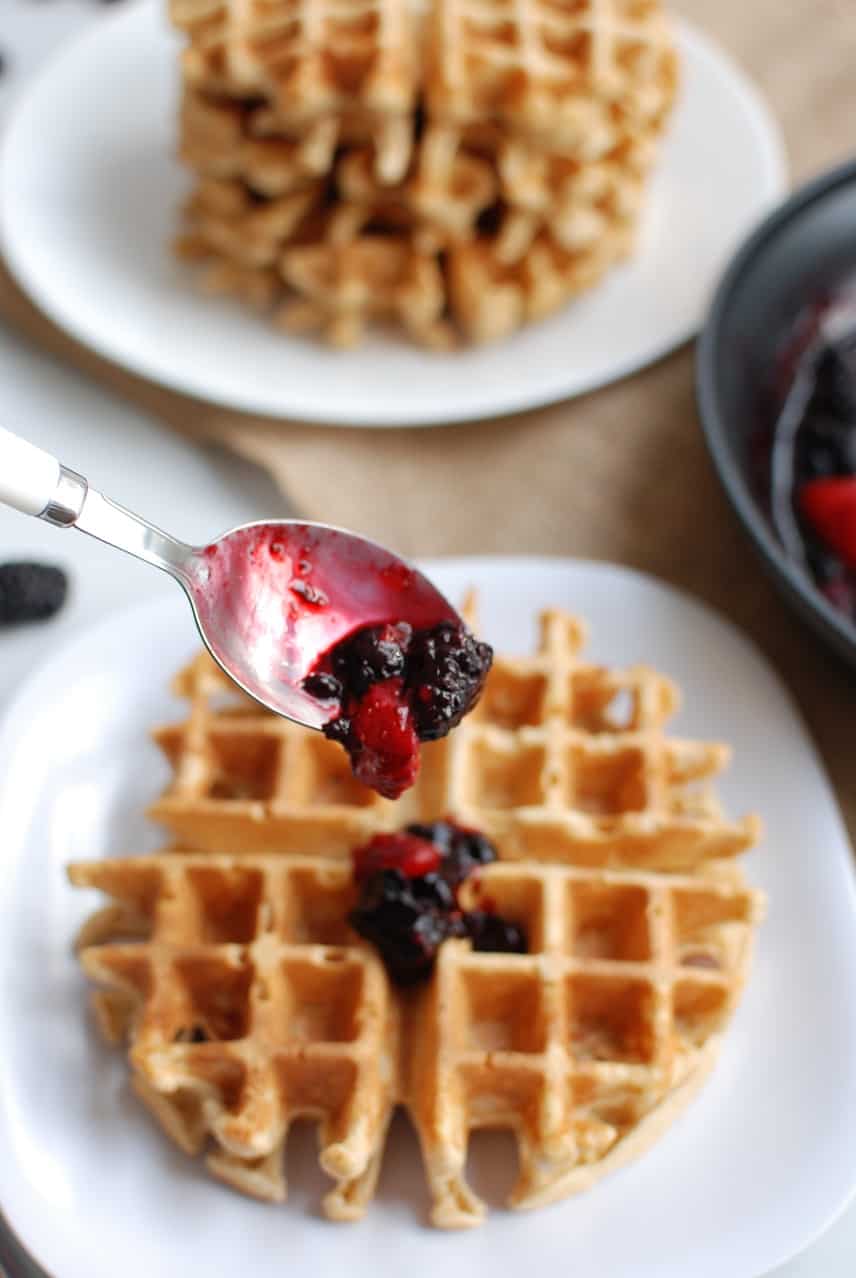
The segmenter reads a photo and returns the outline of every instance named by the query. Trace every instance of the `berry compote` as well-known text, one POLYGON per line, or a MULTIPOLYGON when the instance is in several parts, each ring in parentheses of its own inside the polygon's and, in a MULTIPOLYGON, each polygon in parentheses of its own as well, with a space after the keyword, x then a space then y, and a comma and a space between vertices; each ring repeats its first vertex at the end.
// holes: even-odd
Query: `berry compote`
POLYGON ((422 574, 376 544, 344 531, 292 521, 276 521, 237 528, 195 556, 192 570, 195 608, 214 655, 248 692, 275 711, 326 733, 349 750, 357 777, 392 799, 414 782, 418 767, 420 741, 438 739, 456 725, 478 697, 493 656, 489 646, 475 642, 446 598, 422 574))
POLYGON ((323 730, 327 737, 342 744, 350 756, 355 777, 388 798, 395 799, 414 782, 419 769, 419 742, 440 739, 456 726, 478 699, 492 661, 492 650, 459 624, 445 621, 429 629, 416 630, 404 623, 363 627, 333 647, 301 685, 308 694, 332 704, 333 714, 323 730))
POLYGON ((802 312, 779 353, 764 415, 766 421, 757 440, 758 481, 777 533, 789 555, 809 572, 820 591, 834 607, 856 624, 856 291, 852 290, 816 300, 802 312))
POLYGON ((379 835, 353 852, 354 877, 359 889, 358 903, 348 918, 357 932, 375 944, 394 983, 412 985, 430 976, 440 944, 449 937, 470 937, 475 949, 525 954, 528 942, 522 927, 499 916, 485 900, 480 910, 467 912, 459 904, 459 890, 468 875, 496 859, 496 848, 480 833, 444 820, 427 825, 411 824, 403 832, 379 835))

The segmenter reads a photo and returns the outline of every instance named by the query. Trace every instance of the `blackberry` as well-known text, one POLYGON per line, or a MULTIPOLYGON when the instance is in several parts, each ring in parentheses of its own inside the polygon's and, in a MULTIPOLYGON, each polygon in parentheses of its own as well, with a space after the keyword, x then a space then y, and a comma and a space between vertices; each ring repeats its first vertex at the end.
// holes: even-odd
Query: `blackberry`
POLYGON ((494 913, 485 911, 471 911, 464 916, 464 925, 472 941, 474 949, 480 951, 518 953, 526 953, 528 948, 526 936, 522 928, 494 913))
POLYGON ((817 479, 849 474, 856 470, 856 362, 852 352, 827 345, 818 355, 813 368, 814 386, 795 440, 794 468, 796 486, 817 479))
POLYGON ((439 849, 443 858, 442 873, 452 885, 457 886, 476 869, 497 859, 497 853, 493 844, 480 832, 461 827, 447 821, 438 821, 430 824, 412 824, 406 827, 408 833, 432 843, 439 849))
POLYGON ((362 629, 335 647, 332 656, 333 673, 350 696, 360 698, 372 684, 403 675, 405 666, 405 649, 409 636, 410 627, 379 626, 362 629))
POLYGON ((358 904, 350 916, 351 925, 363 936, 375 944, 393 980, 400 984, 411 984, 429 976, 440 944, 450 937, 470 936, 475 949, 498 952, 525 953, 528 945, 523 929, 485 908, 463 915, 458 903, 458 889, 469 873, 496 859, 496 849, 482 834, 447 821, 409 825, 403 832, 378 835, 353 852, 354 876, 360 892, 358 904))
POLYGON ((805 543, 806 558, 813 577, 820 586, 833 585, 841 581, 845 574, 844 568, 840 560, 825 547, 820 542, 810 531, 805 543))
POLYGON ((58 612, 65 602, 68 585, 66 574, 60 569, 49 565, 27 562, 0 564, 0 627, 48 619, 58 612))
POLYGON ((456 899, 452 888, 445 879, 435 872, 430 872, 422 876, 411 878, 411 890, 415 898, 427 908, 450 912, 456 910, 456 899))
POLYGON ((352 737, 352 728, 351 719, 346 716, 340 716, 326 723, 322 729, 324 736, 342 745, 347 749, 352 737))
POLYGON ((343 690, 340 681, 330 674, 326 673, 319 673, 308 676, 303 682, 303 687, 308 694, 320 700, 325 701, 330 700, 341 701, 343 690))
POLYGON ((800 427, 795 442, 795 477, 797 485, 816 479, 851 473, 853 468, 850 463, 850 438, 841 428, 808 415, 800 427))
POLYGON ((818 356, 815 371, 815 386, 811 405, 815 411, 827 413, 843 425, 856 425, 856 359, 852 350, 845 346, 827 345, 818 356))
POLYGON ((418 736, 422 740, 433 740, 441 738, 457 725, 478 699, 494 656, 489 646, 476 640, 467 630, 449 623, 442 623, 431 630, 415 632, 407 656, 406 685, 411 694, 411 707, 418 736))
POLYGON ((385 869, 372 874, 363 882, 357 906, 349 915, 349 921, 357 932, 376 946, 393 981, 400 985, 411 985, 429 976, 439 947, 446 938, 464 935, 463 921, 459 913, 449 911, 450 892, 447 885, 436 874, 411 879, 397 869, 385 869))

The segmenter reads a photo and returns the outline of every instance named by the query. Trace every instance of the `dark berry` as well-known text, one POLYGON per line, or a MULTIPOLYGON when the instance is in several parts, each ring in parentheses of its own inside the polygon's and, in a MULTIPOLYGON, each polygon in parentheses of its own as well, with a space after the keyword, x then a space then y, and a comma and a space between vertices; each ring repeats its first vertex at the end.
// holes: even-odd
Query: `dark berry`
POLYGON ((521 928, 493 913, 486 898, 481 909, 464 916, 457 901, 458 887, 470 873, 497 858, 494 846, 480 832, 445 821, 409 825, 404 832, 376 835, 368 844, 353 850, 354 876, 360 892, 358 904, 350 917, 355 929, 376 945, 394 981, 405 985, 429 976, 439 946, 446 938, 470 935, 476 949, 520 953, 526 952, 526 938, 521 928))
POLYGON ((796 440, 794 458, 795 479, 798 484, 815 479, 831 477, 846 474, 851 469, 847 436, 838 427, 818 420, 807 419, 799 428, 796 440))
POLYGON ((58 568, 43 564, 22 562, 0 565, 0 627, 50 618, 59 611, 66 599, 68 584, 66 574, 58 568))
POLYGON ((806 540, 806 557, 811 573, 819 585, 838 582, 844 576, 844 569, 841 562, 819 539, 810 533, 806 540))
POLYGON ((348 749, 348 743, 351 738, 351 721, 349 717, 340 715, 326 724, 323 729, 324 735, 329 739, 337 742, 348 749))
MULTIPOLYGON (((402 622, 392 625, 365 627, 336 645, 327 656, 323 668, 309 675, 302 685, 309 694, 323 700, 340 702, 340 714, 323 728, 326 736, 342 744, 350 754, 355 776, 387 797, 396 798, 414 781, 418 770, 418 741, 442 738, 471 709, 480 693, 492 660, 491 648, 476 641, 464 628, 448 623, 414 634, 410 625, 402 622)), ((297 578, 291 588, 304 587, 297 578)))
POLYGON ((815 412, 827 413, 844 425, 856 425, 856 353, 845 344, 838 346, 831 344, 823 348, 817 357, 815 372, 815 386, 810 409, 815 412))
POLYGON ((442 872, 447 881, 457 886, 475 870, 497 859, 496 848, 482 833, 445 821, 439 821, 428 824, 411 824, 406 828, 409 833, 434 843, 443 856, 442 872))
POLYGON ((452 823, 445 821, 437 821, 428 823, 411 823, 406 826, 407 833, 428 841, 435 845, 445 859, 451 851, 452 843, 457 829, 452 823))
POLYGON ((447 881, 437 873, 432 872, 412 879, 411 888, 415 898, 426 907, 448 912, 454 911, 457 907, 454 891, 447 881))
POLYGON ((433 740, 445 736, 473 706, 481 692, 492 661, 492 651, 488 645, 479 642, 466 630, 448 623, 444 623, 431 630, 418 632, 413 636, 407 656, 406 683, 411 695, 411 703, 416 729, 421 740, 433 740))
POLYGON ((410 636, 409 627, 382 626, 362 629, 336 647, 332 655, 332 670, 350 696, 361 697, 371 685, 384 680, 401 677, 404 671, 405 661, 404 648, 410 636))
POLYGON ((771 381, 769 402, 761 407, 770 420, 761 424, 753 444, 757 455, 753 460, 762 499, 768 506, 786 550, 805 566, 820 592, 844 615, 856 619, 856 505, 851 493, 856 475, 856 308, 846 295, 825 294, 803 309, 786 342, 781 346, 771 381), (781 408, 798 377, 810 388, 799 423, 781 408), (795 520, 782 519, 789 500, 795 520), (779 460, 774 476, 770 458, 775 456, 779 460), (830 339, 833 322, 840 335, 830 339))
POLYGON ((471 936, 474 950, 482 951, 516 953, 526 953, 528 948, 525 933, 519 926, 494 913, 485 911, 471 911, 464 916, 464 922, 467 932, 471 936))
POLYGON ((303 683, 303 687, 307 693, 321 701, 331 700, 340 701, 342 696, 342 685, 333 675, 326 673, 318 673, 308 676, 303 683))
POLYGON ((371 875, 363 881, 357 905, 348 918, 357 933, 376 945, 393 981, 402 985, 413 984, 429 976, 439 947, 447 937, 463 935, 463 926, 460 915, 447 913, 436 905, 432 897, 432 886, 419 879, 410 879, 397 869, 384 869, 371 875))

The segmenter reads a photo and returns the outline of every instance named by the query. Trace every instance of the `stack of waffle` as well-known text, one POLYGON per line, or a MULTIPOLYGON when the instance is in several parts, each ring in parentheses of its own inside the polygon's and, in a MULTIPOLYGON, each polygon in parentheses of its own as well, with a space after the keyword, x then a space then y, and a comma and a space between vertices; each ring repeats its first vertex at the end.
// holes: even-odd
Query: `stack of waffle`
POLYGON ((93 999, 101 1028, 114 1044, 128 1041, 135 1088, 170 1136, 190 1154, 206 1150, 210 1172, 243 1191, 271 1201, 285 1198, 284 1150, 290 1124, 303 1116, 319 1120, 322 1167, 334 1183, 323 1205, 331 1219, 357 1219, 372 1198, 391 1113, 404 1105, 419 1134, 438 1227, 479 1224, 486 1210, 464 1178, 469 1132, 482 1126, 511 1129, 519 1142, 519 1176, 510 1205, 536 1207, 586 1187, 643 1150, 664 1130, 703 1082, 743 985, 762 901, 746 884, 736 858, 758 837, 756 820, 726 821, 709 784, 727 760, 724 747, 666 737, 665 724, 678 702, 674 685, 645 667, 617 673, 583 662, 580 624, 554 611, 543 616, 541 649, 533 658, 497 658, 480 705, 448 739, 427 746, 418 785, 395 805, 365 790, 351 777, 341 749, 262 710, 234 690, 204 655, 179 677, 177 690, 191 702, 187 720, 155 734, 173 767, 173 781, 152 814, 173 832, 178 847, 153 856, 75 864, 72 882, 104 891, 113 902, 91 918, 80 937, 84 969, 100 987, 93 999), (474 952, 468 940, 443 943, 433 977, 422 989, 392 987, 377 954, 346 923, 356 896, 348 850, 373 833, 449 814, 492 835, 501 858, 465 884, 465 908, 493 908, 526 931, 526 954, 474 952))
POLYGON ((178 246, 181 256, 203 262, 202 285, 270 310, 288 331, 318 331, 336 345, 355 344, 369 321, 391 321, 428 346, 495 339, 558 308, 631 250, 655 143, 675 97, 676 57, 659 0, 430 0, 424 11, 409 0, 169 0, 172 20, 189 38, 182 57, 181 157, 196 176, 178 246))

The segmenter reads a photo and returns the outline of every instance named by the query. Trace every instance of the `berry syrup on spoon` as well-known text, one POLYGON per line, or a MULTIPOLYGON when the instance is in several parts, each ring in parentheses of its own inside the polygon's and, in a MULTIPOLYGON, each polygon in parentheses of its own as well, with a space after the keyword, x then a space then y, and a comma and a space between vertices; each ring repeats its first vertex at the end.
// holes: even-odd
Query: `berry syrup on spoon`
POLYGON ((492 649, 474 639, 450 604, 421 574, 381 548, 332 529, 305 524, 251 525, 206 549, 208 592, 218 608, 228 607, 233 616, 250 618, 251 642, 264 667, 265 683, 284 682, 303 702, 301 717, 345 747, 358 780, 394 800, 414 782, 419 769, 419 742, 438 739, 454 728, 477 701, 492 661, 492 649), (349 543, 359 541, 359 553, 349 565, 349 543))

